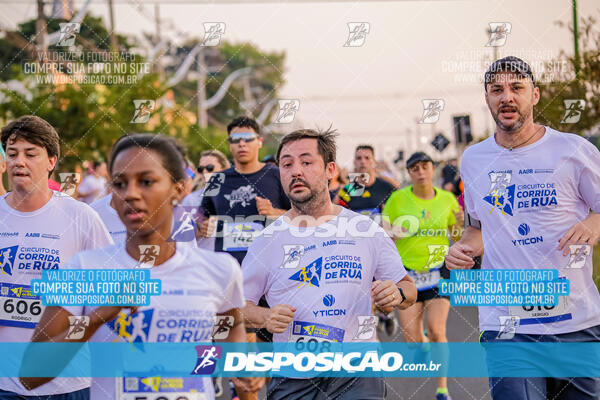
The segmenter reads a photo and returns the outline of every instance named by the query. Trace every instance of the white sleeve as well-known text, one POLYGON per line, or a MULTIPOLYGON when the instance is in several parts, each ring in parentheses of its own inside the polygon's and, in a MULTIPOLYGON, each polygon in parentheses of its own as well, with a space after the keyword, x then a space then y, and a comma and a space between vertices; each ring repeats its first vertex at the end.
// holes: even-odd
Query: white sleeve
POLYGON ((80 251, 90 249, 102 248, 114 244, 114 243, 107 229, 97 213, 87 205, 82 204, 83 208, 78 217, 78 223, 80 227, 81 246, 80 251))
POLYGON ((600 151, 592 144, 586 141, 579 153, 580 159, 582 164, 582 168, 579 175, 579 179, 578 188, 583 200, 590 209, 596 213, 600 213, 600 151))
MULTIPOLYGON (((65 265, 60 270, 73 270, 82 269, 82 262, 81 258, 80 253, 77 253, 67 261, 65 265)), ((60 306, 64 309, 73 315, 77 316, 81 316, 85 315, 85 306, 79 305, 69 305, 67 306, 60 306)))
POLYGON ((223 313, 235 308, 240 308, 245 305, 245 301, 243 291, 243 280, 240 267, 236 259, 229 254, 223 253, 227 258, 226 262, 230 264, 231 274, 223 293, 223 301, 217 311, 219 313, 223 313))
POLYGON ((461 177, 464 187, 464 196, 465 210, 465 214, 468 214, 465 219, 467 223, 470 221, 470 218, 474 218, 478 222, 479 218, 476 213, 474 204, 473 200, 472 187, 473 182, 467 177, 465 171, 469 168, 466 164, 464 158, 461 164, 461 177))
POLYGON ((402 280, 407 274, 406 270, 404 267, 400 256, 393 240, 381 228, 372 240, 374 245, 372 251, 374 251, 376 263, 374 273, 375 279, 383 281, 384 280, 391 280, 396 283, 402 280))
POLYGON ((261 253, 262 247, 258 245, 263 241, 262 237, 258 237, 250 246, 246 255, 242 263, 242 270, 244 291, 246 300, 258 305, 260 298, 265 294, 267 285, 267 268, 262 261, 257 258, 256 255, 261 253))

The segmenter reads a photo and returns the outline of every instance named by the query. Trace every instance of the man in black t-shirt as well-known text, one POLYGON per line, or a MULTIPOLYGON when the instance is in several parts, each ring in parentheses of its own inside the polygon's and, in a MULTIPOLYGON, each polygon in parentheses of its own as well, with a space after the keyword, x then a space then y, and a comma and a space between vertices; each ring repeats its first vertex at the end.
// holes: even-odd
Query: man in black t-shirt
MULTIPOLYGON (((268 219, 276 219, 290 208, 290 203, 282 188, 279 176, 279 170, 277 166, 259 162, 258 154, 263 142, 258 125, 252 118, 240 117, 233 120, 228 126, 230 148, 234 161, 233 167, 213 175, 207 184, 202 203, 202 210, 206 217, 218 216, 216 231, 215 251, 231 253, 241 264, 251 242, 265 226, 268 219)), ((201 228, 201 234, 207 234, 206 221, 201 228)))
POLYGON ((350 182, 343 187, 339 192, 337 198, 337 203, 354 211, 370 217, 380 223, 381 213, 386 202, 389 197, 396 188, 392 184, 376 175, 376 164, 373 147, 369 145, 360 145, 355 149, 354 166, 354 172, 350 177, 350 182))

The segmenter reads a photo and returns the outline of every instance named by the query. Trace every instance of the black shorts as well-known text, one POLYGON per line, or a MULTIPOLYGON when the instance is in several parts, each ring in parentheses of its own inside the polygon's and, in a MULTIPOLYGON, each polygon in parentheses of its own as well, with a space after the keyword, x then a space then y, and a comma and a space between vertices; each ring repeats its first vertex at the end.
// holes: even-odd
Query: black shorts
MULTIPOLYGON (((425 301, 437 298, 444 298, 449 300, 449 296, 440 296, 439 291, 437 285, 436 287, 430 289, 426 289, 418 292, 417 298, 416 302, 425 302, 425 301)), ((440 269, 440 275, 441 279, 450 279, 450 270, 448 270, 444 263, 440 269)))
POLYGON ((298 379, 275 377, 269 382, 267 389, 267 400, 380 400, 385 398, 386 394, 386 386, 383 378, 348 378, 344 377, 336 378, 316 378, 298 379))

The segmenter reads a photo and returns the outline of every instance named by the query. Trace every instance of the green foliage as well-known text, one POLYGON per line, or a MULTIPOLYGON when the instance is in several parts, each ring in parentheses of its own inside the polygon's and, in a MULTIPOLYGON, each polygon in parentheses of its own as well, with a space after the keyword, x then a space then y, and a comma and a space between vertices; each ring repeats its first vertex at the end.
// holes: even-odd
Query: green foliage
MULTIPOLYGON (((596 28, 596 19, 592 16, 581 18, 579 31, 580 35, 580 66, 579 75, 575 76, 575 67, 577 60, 562 51, 559 58, 561 67, 557 75, 551 83, 540 83, 540 101, 535 111, 534 120, 559 130, 580 134, 600 124, 600 32, 596 28), (565 110, 564 99, 585 99, 586 105, 579 122, 571 124, 561 123, 565 110)), ((548 67, 556 69, 556 62, 548 67)), ((572 33, 572 26, 568 28, 572 33)))

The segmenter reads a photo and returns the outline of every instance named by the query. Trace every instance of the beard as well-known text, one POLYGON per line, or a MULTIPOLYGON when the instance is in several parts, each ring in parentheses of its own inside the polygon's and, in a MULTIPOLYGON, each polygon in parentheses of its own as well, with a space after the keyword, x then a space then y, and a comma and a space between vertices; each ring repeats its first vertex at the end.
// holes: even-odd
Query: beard
POLYGON ((289 190, 288 197, 292 205, 296 208, 300 210, 304 213, 309 213, 317 204, 323 192, 327 192, 329 196, 326 185, 323 190, 320 190, 311 186, 305 181, 301 179, 293 179, 289 186, 289 190), (293 194, 292 191, 292 186, 297 183, 302 183, 308 190, 308 192, 304 191, 303 193, 293 194))
POLYGON ((513 133, 519 131, 522 127, 527 119, 531 113, 523 114, 517 107, 511 106, 501 106, 496 113, 492 113, 493 118, 497 125, 499 127, 503 130, 508 133, 513 133), (507 110, 512 112, 516 112, 520 117, 515 122, 510 125, 503 123, 500 119, 499 115, 502 110, 507 110))

